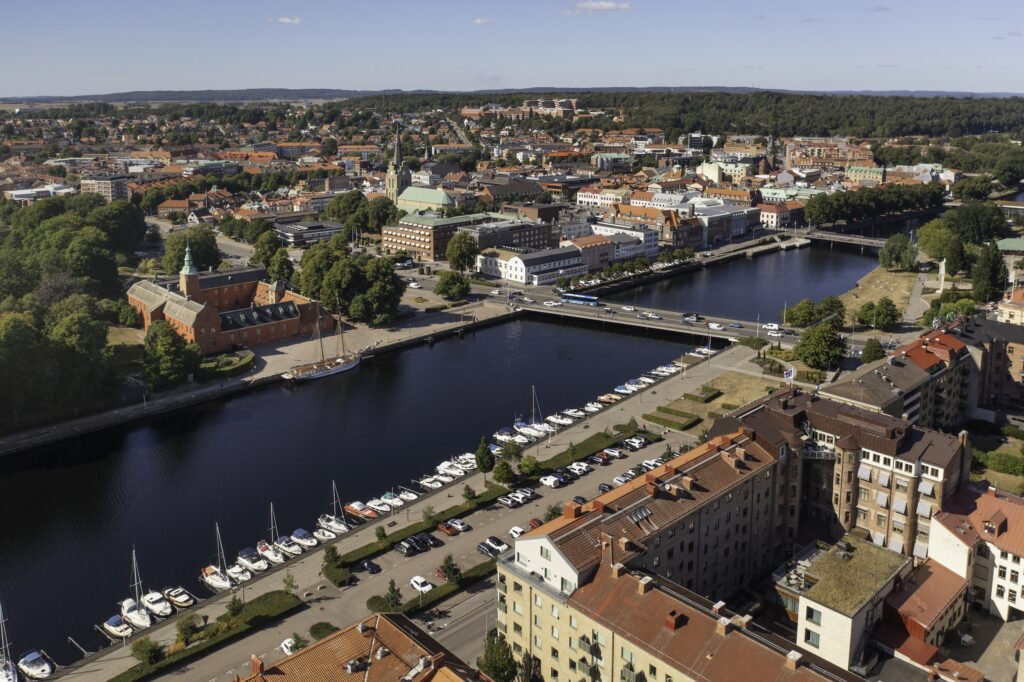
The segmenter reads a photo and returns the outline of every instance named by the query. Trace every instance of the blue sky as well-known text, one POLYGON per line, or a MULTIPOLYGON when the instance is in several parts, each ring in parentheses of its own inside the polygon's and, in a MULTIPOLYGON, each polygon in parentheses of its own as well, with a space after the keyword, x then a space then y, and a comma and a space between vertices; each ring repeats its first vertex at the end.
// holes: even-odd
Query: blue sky
POLYGON ((736 0, 714 4, 689 0, 370 0, 134 0, 50 0, 8 3, 0 45, 0 96, 93 94, 133 90, 277 87, 385 88, 461 90, 542 86, 684 86, 719 85, 798 89, 896 89, 1024 92, 1024 15, 1018 0, 849 0, 845 2, 736 0))

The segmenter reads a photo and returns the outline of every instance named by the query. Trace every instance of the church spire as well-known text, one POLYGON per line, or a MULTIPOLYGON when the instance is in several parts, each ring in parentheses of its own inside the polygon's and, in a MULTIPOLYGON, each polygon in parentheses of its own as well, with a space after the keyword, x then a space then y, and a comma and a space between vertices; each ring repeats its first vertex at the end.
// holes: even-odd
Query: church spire
POLYGON ((400 130, 400 123, 396 122, 395 143, 394 157, 392 162, 396 170, 400 168, 402 164, 400 130))
POLYGON ((185 253, 183 266, 180 272, 181 275, 194 275, 198 274, 198 270, 195 267, 191 252, 190 244, 187 244, 185 253))

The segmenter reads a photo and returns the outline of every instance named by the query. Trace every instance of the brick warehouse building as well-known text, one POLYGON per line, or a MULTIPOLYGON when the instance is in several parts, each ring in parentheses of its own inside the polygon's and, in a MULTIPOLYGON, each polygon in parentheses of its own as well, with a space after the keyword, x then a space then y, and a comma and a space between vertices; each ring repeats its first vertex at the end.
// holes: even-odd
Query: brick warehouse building
POLYGON ((157 282, 145 280, 135 283, 128 291, 128 303, 140 314, 146 331, 155 321, 164 320, 182 337, 198 344, 204 354, 218 353, 238 347, 249 347, 311 333, 318 318, 323 332, 334 328, 334 319, 323 311, 317 302, 287 289, 282 282, 268 282, 266 268, 250 267, 224 272, 200 273, 194 266, 189 248, 187 248, 183 267, 176 282, 172 280, 157 282))

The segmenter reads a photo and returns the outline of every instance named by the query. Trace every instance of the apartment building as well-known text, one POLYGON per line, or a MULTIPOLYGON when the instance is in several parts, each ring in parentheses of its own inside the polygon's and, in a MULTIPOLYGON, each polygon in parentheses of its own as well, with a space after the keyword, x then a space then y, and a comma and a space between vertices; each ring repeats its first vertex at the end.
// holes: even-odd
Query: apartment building
POLYGON ((564 277, 569 278, 588 273, 587 267, 582 258, 579 249, 574 246, 567 246, 524 253, 514 252, 502 249, 491 249, 478 254, 476 263, 477 270, 483 274, 522 284, 537 286, 551 284, 564 277))
POLYGON ((628 257, 642 256, 651 259, 656 258, 659 252, 659 230, 652 227, 636 224, 616 224, 600 221, 591 226, 593 234, 605 236, 610 238, 614 236, 628 237, 639 243, 636 253, 628 257))
POLYGON ((826 397, 873 412, 882 413, 905 420, 913 424, 920 424, 923 414, 932 415, 933 388, 932 375, 904 357, 890 356, 864 365, 847 374, 839 381, 822 387, 818 392, 826 397))
POLYGON ((404 251, 419 259, 437 261, 445 259, 448 242, 460 227, 482 223, 493 219, 487 214, 483 213, 447 218, 430 215, 409 214, 400 219, 398 225, 381 227, 381 247, 387 253, 394 253, 404 251))
POLYGON ((129 176, 109 173, 95 173, 82 176, 80 183, 80 193, 96 193, 101 195, 107 203, 117 200, 128 200, 128 186, 129 176))
POLYGON ((968 346, 968 351, 974 359, 978 372, 975 403, 981 408, 987 408, 986 413, 977 414, 982 418, 994 418, 994 412, 1020 409, 1024 403, 1024 327, 1021 323, 1001 322, 977 316, 963 331, 961 338, 968 346))
MULTIPOLYGON (((828 522, 836 533, 853 532, 893 551, 923 559, 928 557, 931 518, 958 486, 968 480, 972 455, 965 431, 959 438, 916 426, 907 421, 791 389, 776 397, 771 396, 733 412, 727 420, 736 420, 745 427, 775 442, 804 443, 805 468, 802 504, 809 516, 828 522)), ((712 429, 731 428, 729 421, 712 429)))
POLYGON ((949 432, 959 429, 968 412, 969 402, 971 361, 966 345, 955 336, 941 329, 937 329, 925 333, 913 341, 898 348, 892 353, 894 357, 913 363, 929 373, 933 388, 931 404, 923 406, 919 424, 949 432))
POLYGON ((983 482, 962 486, 959 492, 943 505, 943 511, 934 516, 930 557, 968 582, 970 601, 1005 620, 1024 616, 1024 590, 1022 560, 1024 556, 1024 499, 995 489, 983 482))
POLYGON ((551 227, 547 225, 531 222, 498 218, 491 214, 486 214, 491 217, 491 222, 460 226, 457 231, 470 233, 477 241, 480 249, 486 249, 498 247, 509 247, 515 249, 543 249, 550 246, 552 231, 551 227))
POLYGON ((714 603, 662 579, 628 569, 606 552, 592 578, 570 596, 548 589, 535 575, 519 571, 510 556, 499 561, 498 584, 498 629, 504 633, 517 656, 533 656, 536 671, 546 680, 621 682, 679 682, 752 679, 752 671, 757 671, 755 679, 852 682, 861 679, 811 654, 798 652, 793 644, 752 624, 750 616, 741 616, 728 611, 722 602, 714 603))

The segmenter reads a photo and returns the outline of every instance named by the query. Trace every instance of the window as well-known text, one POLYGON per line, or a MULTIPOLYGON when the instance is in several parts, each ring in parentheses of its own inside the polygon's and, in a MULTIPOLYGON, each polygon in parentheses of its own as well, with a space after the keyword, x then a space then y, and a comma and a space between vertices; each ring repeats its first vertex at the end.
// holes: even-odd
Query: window
POLYGON ((820 635, 816 632, 809 629, 805 630, 804 642, 809 645, 816 648, 820 648, 820 635))
POLYGON ((539 649, 542 648, 543 644, 542 645, 542 640, 539 635, 534 635, 533 642, 534 642, 534 646, 539 649))
POLYGON ((657 676, 657 668, 653 664, 649 664, 649 668, 648 671, 649 675, 652 679, 656 680, 657 676))
POLYGON ((620 653, 622 660, 630 664, 634 663, 634 658, 633 653, 623 647, 620 649, 620 653))
POLYGON ((522 592, 522 585, 517 582, 513 582, 513 589, 514 593, 521 594, 522 592))
POLYGON ((806 619, 811 622, 817 625, 821 625, 821 612, 809 606, 806 609, 806 619))
POLYGON ((558 640, 559 638, 559 631, 557 627, 552 625, 551 630, 551 635, 554 640, 558 640))
POLYGON ((1010 590, 1008 593, 1008 601, 1013 602, 1015 602, 1017 594, 1015 590, 1010 590))
POLYGON ((870 496, 870 490, 864 487, 860 487, 858 492, 859 500, 867 500, 870 496))
POLYGON ((519 615, 523 615, 523 610, 522 606, 519 602, 515 601, 513 601, 513 612, 519 615))
POLYGON ((568 593, 572 591, 572 584, 565 578, 561 578, 561 592, 568 593))
POLYGON ((578 627, 578 622, 577 618, 573 615, 570 615, 569 620, 570 627, 573 629, 577 629, 578 627))
POLYGON ((1005 579, 1007 571, 1006 567, 1002 566, 998 566, 998 577, 1001 579, 1005 579))
POLYGON ((535 627, 541 627, 541 622, 540 615, 535 613, 533 621, 535 627))
POLYGON ((535 600, 534 598, 535 606, 540 607, 542 606, 542 601, 540 596, 535 594, 535 600))
POLYGON ((513 623, 513 630, 515 634, 521 635, 522 633, 522 629, 521 625, 517 623, 513 623))
POLYGON ((1010 581, 1016 584, 1017 583, 1019 582, 1019 572, 1015 570, 1010 572, 1010 581))
POLYGON ((551 614, 553 618, 558 619, 559 617, 559 610, 557 606, 556 605, 552 605, 551 610, 551 614))
POLYGON ((557 649, 553 647, 551 649, 551 658, 555 660, 559 659, 559 653, 557 649))
POLYGON ((1003 598, 1005 594, 1005 589, 1002 585, 997 585, 995 595, 999 598, 1003 598))
POLYGON ((546 547, 542 546, 540 549, 540 557, 546 560, 550 560, 550 549, 546 547))
POLYGON ((880 514, 876 514, 876 526, 886 526, 886 515, 878 513, 880 514))
POLYGON ((896 488, 897 492, 907 493, 908 489, 908 481, 900 478, 896 478, 896 488))

